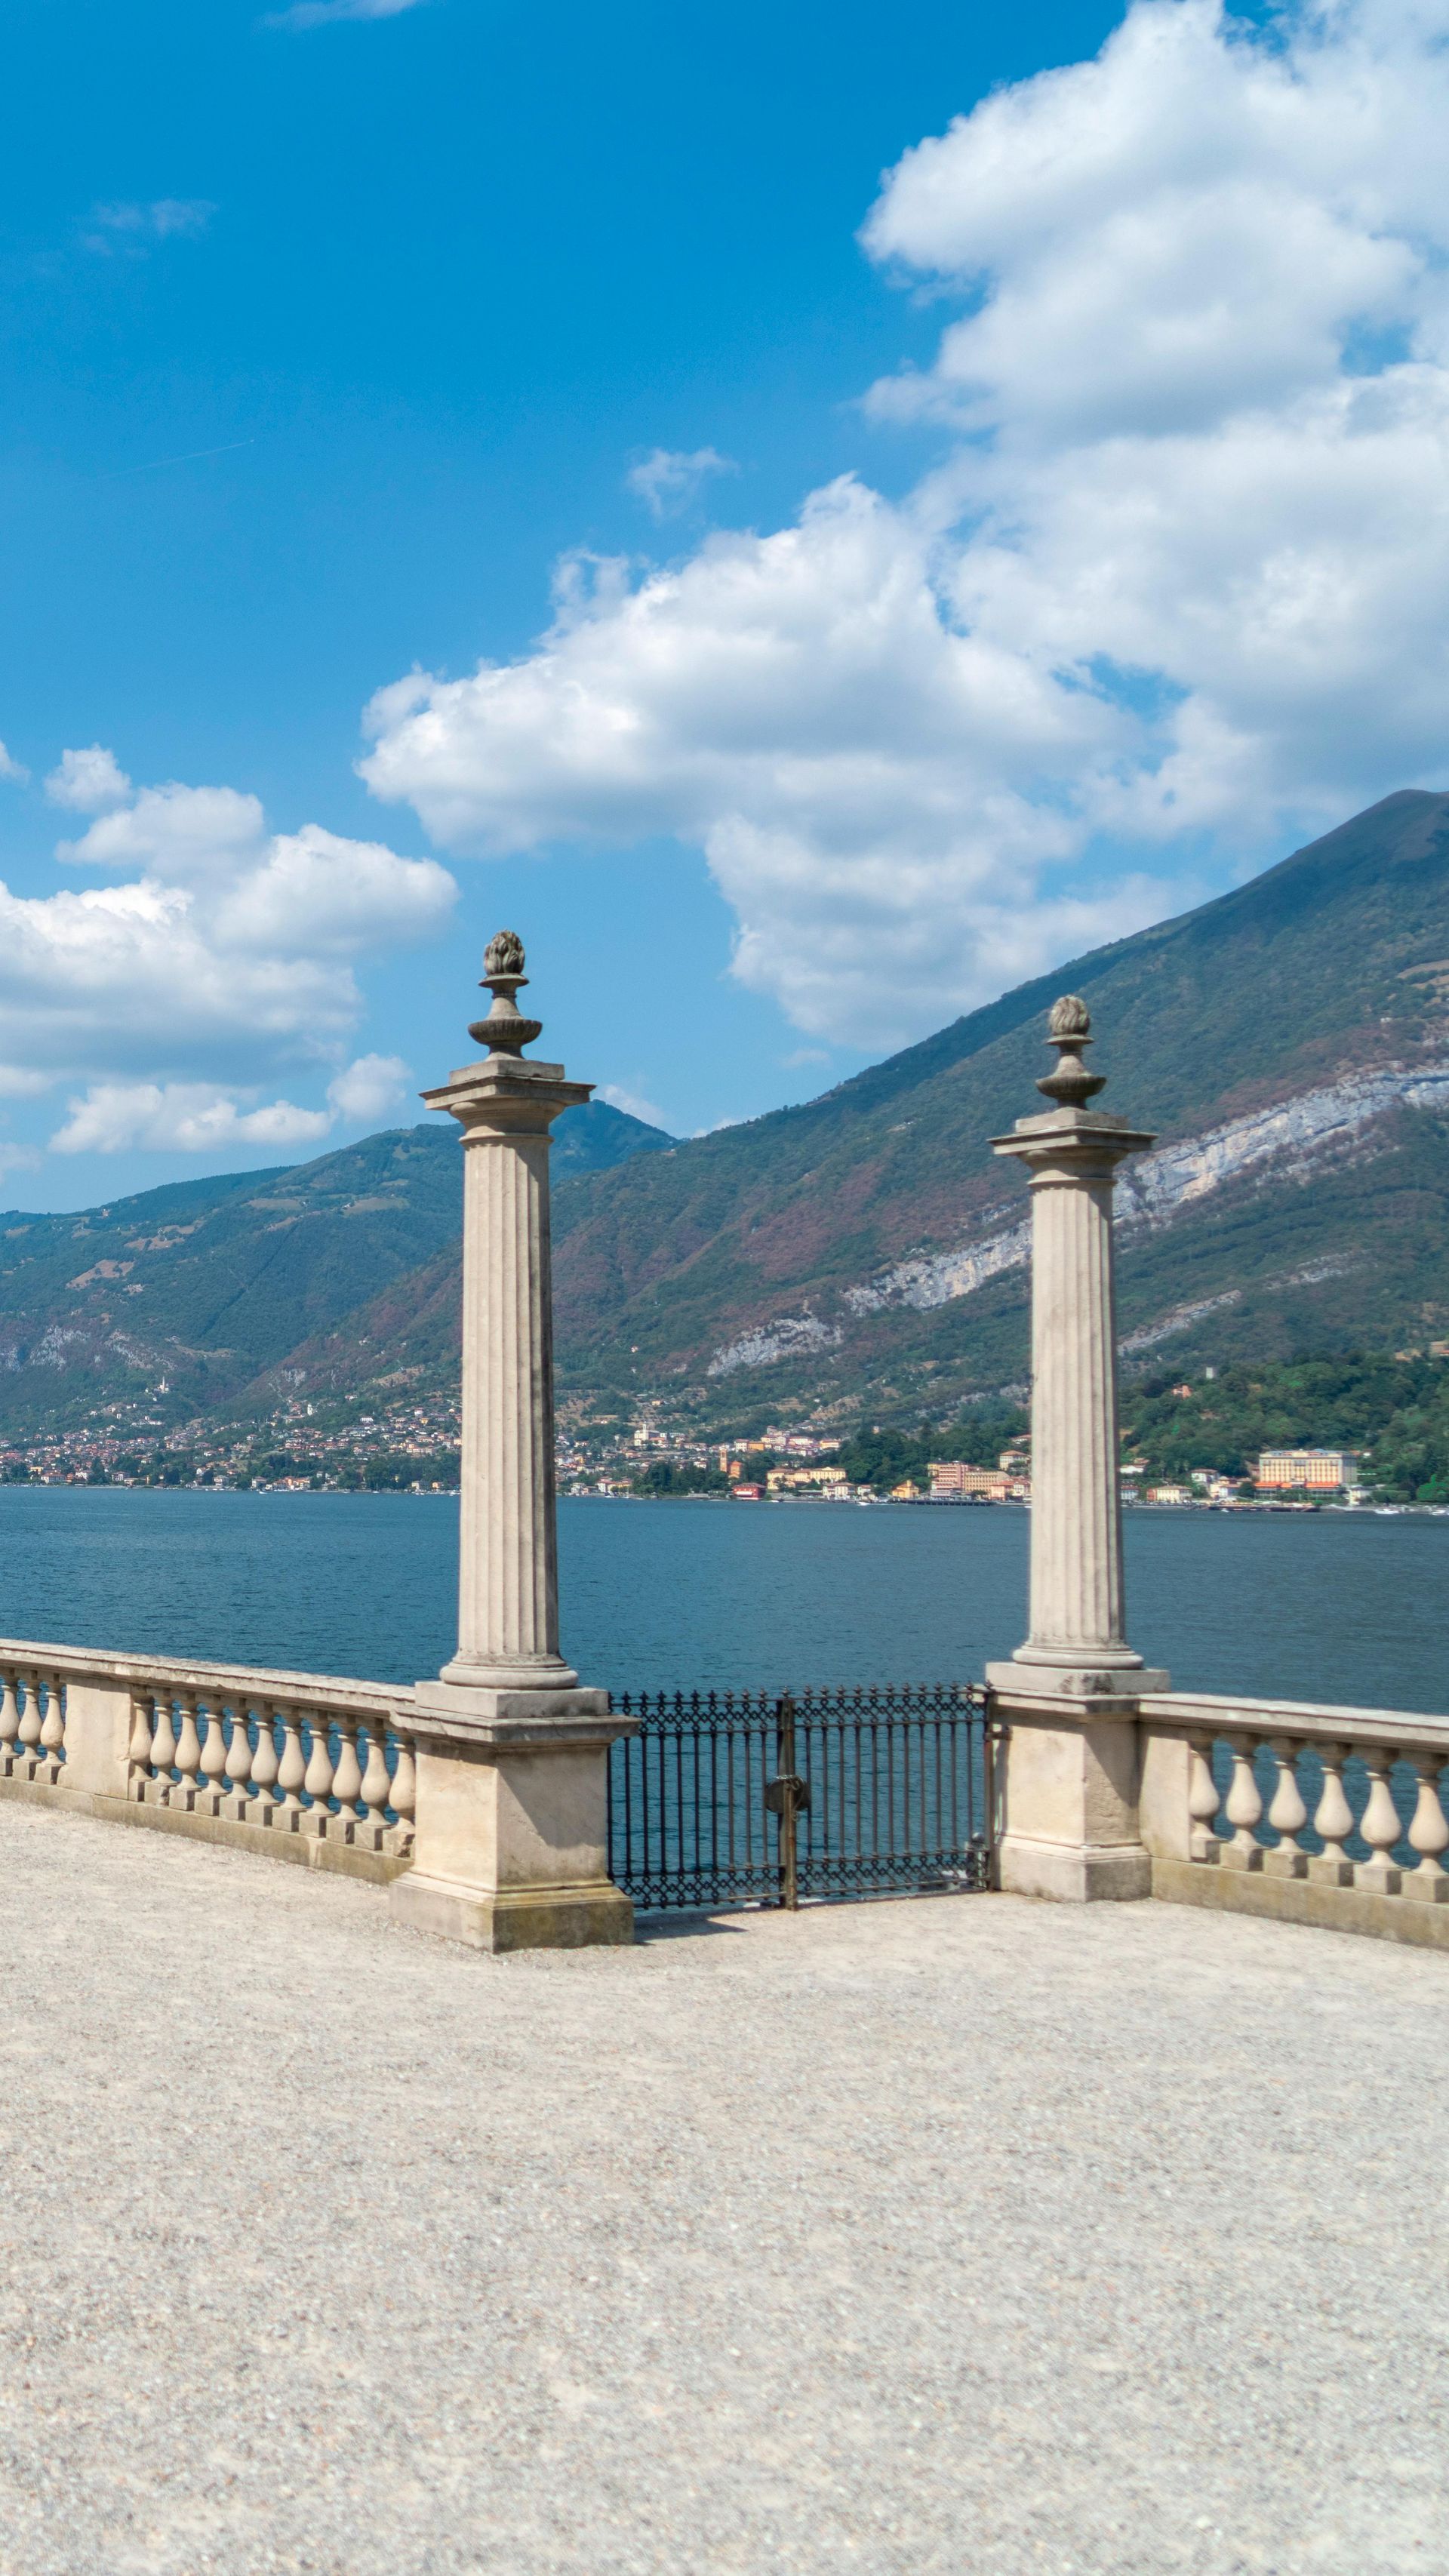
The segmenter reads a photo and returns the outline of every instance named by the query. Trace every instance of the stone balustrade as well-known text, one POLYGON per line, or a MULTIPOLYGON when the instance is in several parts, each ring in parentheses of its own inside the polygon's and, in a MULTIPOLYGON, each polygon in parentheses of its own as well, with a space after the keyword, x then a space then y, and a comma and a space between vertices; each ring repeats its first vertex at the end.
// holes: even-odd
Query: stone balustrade
POLYGON ((1152 1857, 1152 1893, 1449 1947, 1449 1820, 1443 1791, 1449 1760, 1449 1718, 1347 1707, 1172 1693, 1142 1700, 1142 1837, 1152 1857))
POLYGON ((60 1779, 64 1761, 64 1681, 60 1673, 37 1662, 0 1664, 0 1776, 54 1785, 60 1779))
POLYGON ((408 1691, 359 1681, 166 1658, 146 1658, 0 1640, 0 1794, 20 1795, 165 1830, 188 1832, 375 1879, 390 1879, 409 1865, 413 1841, 416 1770, 408 1691))

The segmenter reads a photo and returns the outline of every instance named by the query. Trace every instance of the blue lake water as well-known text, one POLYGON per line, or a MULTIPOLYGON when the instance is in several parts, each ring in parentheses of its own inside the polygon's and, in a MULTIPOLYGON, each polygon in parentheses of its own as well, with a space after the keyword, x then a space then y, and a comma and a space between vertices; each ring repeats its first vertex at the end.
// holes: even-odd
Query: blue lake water
MULTIPOLYGON (((972 1678, 1019 1642, 1025 1626, 1028 1517, 1018 1509, 579 1501, 560 1505, 564 1648, 588 1681, 616 1688, 972 1678)), ((405 1682, 436 1671, 453 1647, 457 1502, 445 1497, 258 1494, 0 1486, 0 1635, 261 1664, 405 1682)), ((1127 1515, 1129 1634, 1150 1662, 1168 1665, 1178 1686, 1437 1711, 1449 1708, 1449 1521, 1342 1514, 1251 1518, 1158 1510, 1127 1515)))

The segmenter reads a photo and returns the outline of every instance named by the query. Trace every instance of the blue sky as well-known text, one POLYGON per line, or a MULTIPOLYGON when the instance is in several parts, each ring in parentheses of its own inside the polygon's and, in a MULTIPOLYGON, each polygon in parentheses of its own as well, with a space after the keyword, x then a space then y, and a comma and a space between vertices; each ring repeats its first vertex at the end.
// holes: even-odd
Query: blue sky
POLYGON ((1391 100, 1426 89, 1421 42, 1386 6, 1348 12, 1338 37, 1308 37, 1290 15, 1269 46, 1193 3, 1012 12, 741 0, 728 12, 367 0, 270 19, 231 0, 12 0, 7 37, 0 511, 6 532, 0 867, 12 897, 47 908, 0 919, 0 1198, 79 1206, 196 1170, 289 1160, 412 1113, 403 1101, 468 1051, 463 1031, 483 939, 503 921, 528 940, 535 1006, 572 1072, 651 1105, 679 1133, 820 1088, 1053 958, 1177 907, 1391 787, 1432 777, 1444 599, 1443 561, 1368 515, 1352 475, 1366 438, 1428 442, 1427 490, 1442 465, 1437 299, 1422 245, 1445 227, 1437 148, 1409 134, 1401 203, 1364 213, 1385 147, 1353 125, 1365 49, 1391 100), (1298 566, 1286 644, 1266 681, 1233 622, 1280 618, 1286 560, 1298 566), (1324 564, 1331 562, 1363 649, 1322 645, 1324 564), (1358 385, 1417 404, 1412 422, 1343 425, 1358 385), (1284 27, 1306 108, 1285 126, 1284 27))

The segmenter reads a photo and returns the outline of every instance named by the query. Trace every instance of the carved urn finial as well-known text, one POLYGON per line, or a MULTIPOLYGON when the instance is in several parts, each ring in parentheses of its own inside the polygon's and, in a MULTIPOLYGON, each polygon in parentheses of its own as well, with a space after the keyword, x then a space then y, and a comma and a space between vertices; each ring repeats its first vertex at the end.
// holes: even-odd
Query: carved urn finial
POLYGON ((1082 1049, 1092 1042, 1090 1014, 1079 997, 1068 995, 1060 997, 1051 1009, 1047 1042, 1058 1049, 1058 1062, 1054 1072, 1038 1079, 1036 1088, 1062 1107, 1080 1108, 1104 1087, 1106 1077, 1089 1072, 1082 1060, 1082 1049))
POLYGON ((485 952, 482 985, 491 990, 494 998, 486 1018, 469 1025, 469 1035, 493 1054, 515 1057, 541 1034, 542 1022, 523 1016, 516 1007, 515 994, 529 980, 524 972, 525 952, 517 933, 503 929, 491 939, 485 952))

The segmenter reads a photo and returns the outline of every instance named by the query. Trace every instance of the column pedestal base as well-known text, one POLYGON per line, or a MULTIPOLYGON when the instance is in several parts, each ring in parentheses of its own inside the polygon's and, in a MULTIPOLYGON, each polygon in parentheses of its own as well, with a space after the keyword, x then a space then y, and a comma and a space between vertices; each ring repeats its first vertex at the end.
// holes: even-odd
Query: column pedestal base
POLYGON ((634 1937, 632 1901, 609 1881, 488 1891, 471 1884, 427 1876, 414 1869, 392 1883, 389 1908, 399 1923, 491 1953, 541 1948, 631 1944, 634 1937))
POLYGON ((415 1865, 389 1888, 390 1911, 409 1926, 488 1951, 627 1943, 633 1939, 633 1904, 608 1875, 607 1768, 611 1741, 635 1730, 635 1721, 610 1714, 604 1691, 495 1689, 438 1682, 417 1685, 407 1723, 416 1747, 415 1865))
POLYGON ((1140 1750, 1137 1685, 1155 1688, 1163 1678, 1140 1667, 1097 1675, 1012 1664, 988 1665, 994 1716, 1005 1722, 1006 1735, 996 1760, 1000 1797, 998 1883, 1003 1891, 1062 1902, 1135 1901, 1151 1895, 1151 1859, 1139 1831, 1140 1750), (1100 1687, 1069 1689, 1085 1681, 1100 1687))
POLYGON ((1151 1895, 1151 1858, 1138 1842, 1116 1846, 1067 1845, 1008 1833, 999 1846, 999 1885, 1006 1892, 1062 1902, 1134 1901, 1151 1895))

